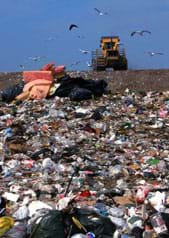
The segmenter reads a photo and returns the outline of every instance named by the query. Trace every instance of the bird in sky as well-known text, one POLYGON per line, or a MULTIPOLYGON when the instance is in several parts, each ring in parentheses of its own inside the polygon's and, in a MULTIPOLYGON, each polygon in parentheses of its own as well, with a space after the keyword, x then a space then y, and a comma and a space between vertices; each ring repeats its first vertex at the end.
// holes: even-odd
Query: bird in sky
POLYGON ((71 24, 69 27, 70 32, 73 28, 80 28, 75 24, 71 24))
POLYGON ((123 44, 125 43, 120 43, 122 42, 116 44, 119 46, 125 45, 123 44))
POLYGON ((149 52, 145 52, 151 56, 160 55, 164 55, 164 53, 160 52, 151 52, 147 51, 149 52))
POLYGON ((42 59, 47 57, 43 56, 35 56, 33 57, 28 57, 28 59, 33 61, 36 62, 41 60, 42 59))
POLYGON ((92 67, 92 63, 89 63, 87 60, 86 64, 88 67, 92 67))
POLYGON ((78 35, 77 37, 80 39, 84 39, 86 37, 83 35, 78 35))
POLYGON ((107 12, 103 12, 98 9, 99 8, 94 8, 94 10, 99 14, 97 15, 103 16, 104 15, 108 15, 108 13, 107 12))
POLYGON ((151 32, 147 30, 140 30, 142 31, 136 30, 138 31, 133 31, 131 34, 131 36, 135 36, 133 35, 138 34, 141 36, 143 36, 145 32, 146 33, 151 34, 151 32))
POLYGON ((56 40, 56 37, 51 37, 51 36, 47 38, 46 41, 51 41, 56 40))
POLYGON ((21 64, 18 66, 20 69, 24 69, 25 67, 25 66, 21 64))
POLYGON ((80 61, 76 61, 74 62, 69 66, 74 66, 79 64, 80 63, 82 62, 80 61))
POLYGON ((82 54, 90 54, 92 52, 88 50, 79 49, 82 54))

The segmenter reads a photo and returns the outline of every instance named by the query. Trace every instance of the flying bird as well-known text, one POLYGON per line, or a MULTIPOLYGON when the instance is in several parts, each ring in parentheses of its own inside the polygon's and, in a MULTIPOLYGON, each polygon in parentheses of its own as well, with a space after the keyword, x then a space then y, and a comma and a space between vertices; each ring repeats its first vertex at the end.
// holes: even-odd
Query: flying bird
POLYGON ((49 37, 45 40, 47 41, 51 41, 56 40, 56 37, 49 37))
POLYGON ((83 35, 78 35, 77 37, 80 39, 84 39, 86 37, 83 35))
POLYGON ((104 15, 108 15, 108 13, 106 12, 101 12, 98 8, 94 8, 94 10, 99 14, 97 15, 103 16, 104 15))
POLYGON ((86 64, 88 67, 92 67, 92 63, 89 63, 87 60, 86 64))
POLYGON ((21 64, 18 66, 20 69, 24 69, 25 67, 25 66, 21 64))
POLYGON ((39 61, 44 58, 47 58, 44 56, 37 56, 33 57, 29 57, 27 58, 35 62, 39 61))
POLYGON ((69 27, 70 32, 73 28, 80 28, 75 24, 71 24, 69 27))
POLYGON ((164 53, 158 52, 145 52, 151 56, 160 55, 164 55, 164 53))
POLYGON ((88 50, 78 49, 80 50, 82 54, 90 54, 92 52, 88 50))
POLYGON ((116 44, 119 46, 125 45, 123 44, 125 43, 120 43, 120 42, 116 44))
POLYGON ((146 33, 151 34, 151 32, 147 30, 138 31, 140 30, 136 31, 133 31, 131 34, 131 36, 135 36, 133 35, 138 34, 141 36, 143 36, 145 32, 146 33))
POLYGON ((80 61, 76 61, 74 62, 69 66, 74 66, 79 64, 80 63, 82 62, 80 61))

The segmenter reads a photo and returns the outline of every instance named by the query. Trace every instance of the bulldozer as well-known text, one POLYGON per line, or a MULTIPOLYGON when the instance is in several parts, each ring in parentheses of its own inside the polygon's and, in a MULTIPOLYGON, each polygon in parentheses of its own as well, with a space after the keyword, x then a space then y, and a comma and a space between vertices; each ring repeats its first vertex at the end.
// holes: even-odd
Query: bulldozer
POLYGON ((115 70, 127 70, 128 68, 128 64, 126 56, 124 47, 121 47, 120 38, 117 36, 102 36, 100 42, 100 48, 102 49, 96 49, 96 50, 92 52, 92 66, 93 70, 100 71, 107 70, 105 69, 111 68, 115 70))

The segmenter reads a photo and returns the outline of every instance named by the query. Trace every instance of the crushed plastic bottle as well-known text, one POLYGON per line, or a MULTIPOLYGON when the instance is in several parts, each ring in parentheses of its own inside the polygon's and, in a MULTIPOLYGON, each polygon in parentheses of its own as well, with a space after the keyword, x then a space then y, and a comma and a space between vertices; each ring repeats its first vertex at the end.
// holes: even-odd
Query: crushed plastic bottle
POLYGON ((1 136, 0 139, 0 165, 2 165, 4 161, 5 157, 5 140, 4 136, 1 136))

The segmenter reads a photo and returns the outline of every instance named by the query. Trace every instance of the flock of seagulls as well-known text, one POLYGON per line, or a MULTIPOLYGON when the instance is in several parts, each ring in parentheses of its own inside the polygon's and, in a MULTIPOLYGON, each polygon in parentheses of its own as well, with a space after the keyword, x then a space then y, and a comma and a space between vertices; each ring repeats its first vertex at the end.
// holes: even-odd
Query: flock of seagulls
MULTIPOLYGON (((151 31, 145 30, 138 30, 131 32, 130 36, 132 37, 137 34, 141 36, 144 36, 145 32, 147 34, 151 34, 151 31)), ((147 51, 149 52, 144 52, 147 54, 152 57, 152 56, 159 55, 164 55, 164 53, 160 52, 153 52, 147 51)))
MULTIPOLYGON (((40 62, 42 60, 48 58, 45 56, 30 56, 26 58, 28 59, 27 60, 31 61, 35 63, 40 62)), ((26 69, 25 68, 25 65, 21 64, 17 66, 22 70, 26 69)))
MULTIPOLYGON (((98 8, 94 8, 94 9, 99 16, 101 16, 108 15, 108 14, 107 12, 103 12, 99 9, 98 8)), ((70 32, 71 31, 72 31, 77 28, 81 28, 76 24, 72 23, 73 24, 70 24, 68 28, 70 32)), ((79 50, 82 54, 86 55, 91 53, 91 51, 82 49, 79 49, 79 50)), ((74 66, 79 64, 83 61, 75 61, 75 62, 70 65, 73 66, 74 66)), ((87 61, 86 60, 86 64, 88 67, 92 67, 92 64, 87 61)), ((83 35, 78 35, 78 38, 84 39, 86 37, 83 35)))
MULTIPOLYGON (((149 34, 150 36, 151 32, 152 31, 146 30, 136 30, 132 32, 131 32, 130 36, 133 37, 136 35, 143 36, 146 34, 149 34)), ((147 51, 149 52, 144 52, 146 53, 150 56, 153 57, 151 56, 160 55, 164 55, 164 53, 160 52, 153 52, 147 51)), ((107 12, 103 12, 97 8, 94 8, 94 9, 100 17, 101 16, 108 15, 108 13, 107 12)), ((79 26, 75 24, 71 24, 69 27, 69 31, 70 31, 74 28, 79 28, 79 26)), ((92 52, 88 50, 79 49, 82 54, 89 54, 92 52)), ((87 61, 86 63, 88 67, 89 67, 93 66, 87 61)), ((119 43, 119 45, 123 45, 123 43, 119 43)), ((74 64, 72 65, 76 65, 78 64, 74 64)), ((78 36, 79 38, 81 37, 79 36, 78 36)), ((79 65, 79 60, 78 63, 79 65)))
MULTIPOLYGON (((146 30, 136 30, 132 32, 131 31, 130 36, 133 37, 137 35, 138 35, 142 37, 147 34, 147 35, 149 34, 150 36, 151 32, 152 31, 146 30)), ((28 60, 30 60, 34 62, 38 62, 47 57, 43 56, 31 56, 33 57, 28 57, 28 60)), ((104 12, 99 9, 95 7, 94 10, 98 15, 99 16, 109 15, 108 14, 108 12, 104 12)), ((164 53, 160 52, 156 52, 146 51, 148 52, 143 52, 145 53, 152 57, 156 55, 164 55, 164 53)), ((69 31, 73 31, 74 29, 81 28, 76 24, 73 23, 69 25, 68 29, 69 31)), ((79 50, 82 54, 86 55, 91 53, 91 51, 83 49, 79 49, 79 50)), ((49 36, 46 40, 47 41, 51 41, 56 40, 56 37, 49 36)), ((83 61, 75 61, 69 66, 74 66, 79 64, 83 61)), ((92 64, 87 61, 86 60, 86 64, 89 68, 92 67, 92 64)), ((78 35, 77 37, 80 39, 84 39, 86 37, 83 35, 78 35)), ((25 67, 25 66, 21 64, 18 66, 20 69, 24 69, 25 67)), ((124 45, 123 43, 119 43, 119 45, 124 45)))

